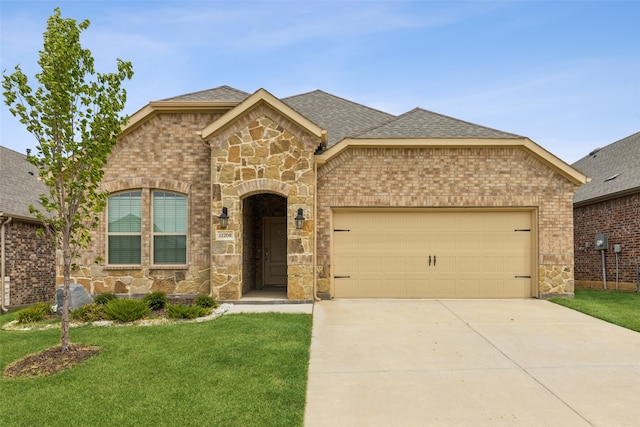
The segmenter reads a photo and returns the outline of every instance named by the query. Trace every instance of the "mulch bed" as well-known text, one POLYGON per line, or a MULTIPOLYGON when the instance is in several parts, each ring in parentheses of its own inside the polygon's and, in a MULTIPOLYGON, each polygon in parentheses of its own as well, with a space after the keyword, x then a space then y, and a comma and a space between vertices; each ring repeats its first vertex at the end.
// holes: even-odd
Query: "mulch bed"
POLYGON ((63 352, 59 345, 21 359, 14 362, 7 367, 2 375, 6 378, 42 377, 51 375, 73 366, 95 355, 101 351, 99 347, 90 345, 74 344, 70 344, 68 352, 63 352))

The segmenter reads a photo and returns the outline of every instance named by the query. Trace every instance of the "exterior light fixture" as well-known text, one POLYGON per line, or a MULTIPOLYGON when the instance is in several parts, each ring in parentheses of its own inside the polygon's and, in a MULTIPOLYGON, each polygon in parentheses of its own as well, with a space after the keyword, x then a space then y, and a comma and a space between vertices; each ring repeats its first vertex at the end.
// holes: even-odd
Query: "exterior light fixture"
POLYGON ((301 208, 299 208, 297 214, 296 218, 295 216, 296 229, 301 230, 303 227, 305 219, 303 213, 303 209, 301 208))
POLYGON ((218 218, 219 218, 219 220, 221 228, 226 229, 228 226, 228 222, 229 218, 228 214, 228 210, 226 207, 222 207, 222 212, 218 218))

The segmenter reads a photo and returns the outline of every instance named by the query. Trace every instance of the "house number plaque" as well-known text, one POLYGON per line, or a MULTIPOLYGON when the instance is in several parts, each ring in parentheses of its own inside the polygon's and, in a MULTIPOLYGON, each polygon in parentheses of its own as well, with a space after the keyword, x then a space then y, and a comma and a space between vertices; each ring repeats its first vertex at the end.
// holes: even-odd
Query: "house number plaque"
POLYGON ((235 239, 233 230, 216 230, 216 240, 227 241, 234 241, 235 239))

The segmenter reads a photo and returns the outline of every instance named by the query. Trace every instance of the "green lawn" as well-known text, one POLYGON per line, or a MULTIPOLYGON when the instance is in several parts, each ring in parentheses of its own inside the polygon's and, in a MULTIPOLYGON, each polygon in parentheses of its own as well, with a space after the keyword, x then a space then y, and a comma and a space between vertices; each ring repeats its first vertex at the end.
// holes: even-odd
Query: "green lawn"
POLYGON ((607 290, 577 289, 575 292, 575 298, 571 299, 567 298, 551 298, 550 301, 573 309, 617 325, 636 331, 640 332, 640 294, 618 291, 607 290))
MULTIPOLYGON (((311 315, 266 313, 229 315, 208 322, 147 327, 85 327, 70 329, 71 342, 101 346, 103 352, 73 368, 49 377, 32 379, 0 379, 0 424, 7 426, 63 425, 68 426, 193 426, 214 425, 237 426, 301 426, 303 422, 311 329, 311 315)), ((59 329, 28 332, 0 331, 0 370, 19 358, 59 344, 59 329)), ((13 319, 16 314, 0 315, 0 324, 13 319)))

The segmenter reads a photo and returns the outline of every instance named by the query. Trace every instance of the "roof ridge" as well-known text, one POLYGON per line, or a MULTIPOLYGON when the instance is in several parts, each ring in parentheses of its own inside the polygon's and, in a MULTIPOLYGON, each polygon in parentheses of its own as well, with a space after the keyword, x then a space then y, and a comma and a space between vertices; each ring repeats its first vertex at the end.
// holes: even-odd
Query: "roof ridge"
POLYGON ((522 136, 508 132, 492 128, 467 121, 419 107, 416 107, 408 111, 392 118, 386 122, 376 125, 361 132, 354 136, 357 137, 384 127, 389 125, 395 122, 399 122, 408 117, 416 113, 422 112, 434 116, 459 123, 497 133, 502 134, 506 137, 522 138, 522 136))
POLYGON ((13 152, 14 153, 25 157, 25 158, 27 157, 26 154, 24 154, 15 150, 11 149, 11 148, 0 145, 0 149, 2 149, 13 152))
POLYGON ((375 125, 364 130, 354 135, 353 136, 353 137, 357 137, 361 135, 369 132, 378 128, 384 127, 385 126, 398 120, 412 112, 413 112, 419 108, 417 107, 409 111, 396 116, 395 115, 388 120, 382 123, 375 125))
POLYGON ((572 164, 574 165, 581 162, 591 157, 594 157, 598 155, 606 155, 610 150, 615 148, 614 146, 619 143, 624 143, 632 140, 638 138, 640 141, 640 131, 639 131, 625 137, 621 138, 606 145, 602 146, 596 148, 572 164))
POLYGON ((227 85, 223 85, 211 88, 182 94, 159 100, 160 101, 167 101, 174 100, 177 98, 181 98, 193 95, 222 89, 227 90, 238 93, 240 95, 245 96, 249 96, 250 94, 241 90, 232 87, 227 85))
POLYGON ((439 113, 419 107, 417 107, 412 110, 404 114, 414 112, 417 110, 423 111, 437 116, 463 123, 488 130, 505 134, 510 135, 514 137, 522 138, 523 136, 509 132, 498 129, 493 128, 475 123, 457 118, 440 113, 439 113))
POLYGON ((347 102, 351 104, 356 105, 360 107, 363 107, 369 110, 374 111, 395 117, 397 117, 394 114, 375 108, 369 106, 343 97, 338 96, 334 94, 324 91, 320 89, 317 89, 310 91, 299 94, 281 98, 282 101, 286 101, 288 99, 311 94, 315 93, 319 93, 339 100, 347 102))

